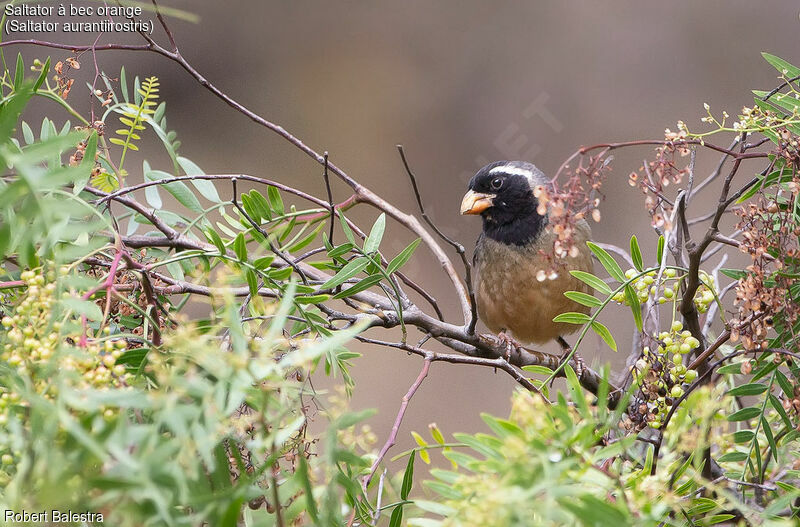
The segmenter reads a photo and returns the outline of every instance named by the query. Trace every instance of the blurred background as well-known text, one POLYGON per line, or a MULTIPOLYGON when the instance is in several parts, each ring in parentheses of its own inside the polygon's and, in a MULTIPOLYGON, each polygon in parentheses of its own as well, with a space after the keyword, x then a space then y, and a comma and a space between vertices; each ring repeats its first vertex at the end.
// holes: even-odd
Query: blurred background
MULTIPOLYGON (((776 71, 760 57, 763 50, 800 64, 800 3, 795 1, 683 0, 655 3, 574 1, 542 2, 465 0, 446 2, 176 1, 162 3, 198 14, 200 23, 168 20, 183 54, 210 81, 255 112, 283 126, 318 151, 330 151, 331 160, 361 182, 406 211, 416 211, 414 198, 394 145, 404 144, 429 212, 441 229, 471 249, 481 228, 478 218, 458 216, 459 205, 469 177, 481 166, 496 159, 525 159, 551 174, 580 145, 636 139, 658 139, 681 118, 694 130, 702 128, 703 103, 735 116, 743 105, 752 105, 751 89, 769 89, 778 84, 776 71)), ((105 52, 97 55, 99 66, 114 76, 124 64, 130 75, 159 76, 170 126, 184 143, 180 150, 208 173, 245 173, 276 179, 324 197, 320 166, 283 140, 233 110, 201 88, 179 66, 151 53, 105 52)), ((447 433, 484 431, 479 413, 507 414, 514 382, 504 373, 482 368, 436 363, 409 407, 394 454, 413 445, 410 430, 423 432, 433 420, 447 433)), ((380 408, 371 424, 381 443, 389 432, 401 399, 420 370, 421 360, 396 350, 355 346, 365 356, 355 361, 353 408, 380 408)), ((654 255, 655 240, 639 192, 627 185, 627 175, 653 153, 647 148, 617 154, 604 192, 603 221, 593 226, 595 240, 626 246, 631 234, 637 234, 647 255, 654 255)), ((593 336, 580 352, 589 365, 620 364, 628 351, 631 326, 626 307, 614 307, 602 318, 614 331, 621 349, 616 355, 593 336)), ((421 249, 406 270, 434 293, 453 322, 462 320, 451 287, 430 254, 421 249)), ((3 39, 36 37, 74 44, 92 44, 95 34, 14 34, 3 39)), ((390 225, 384 247, 391 256, 412 240, 408 234, 390 225)), ((79 83, 69 98, 81 110, 88 108, 89 95, 79 83)), ((362 206, 351 214, 368 228, 378 213, 362 206)), ((705 155, 698 157, 698 173, 707 175, 719 158, 705 155)), ((141 42, 135 36, 103 35, 99 42, 141 42)), ((44 50, 19 47, 26 57, 45 56, 44 50)), ((318 373, 314 385, 321 391, 333 386, 318 373)), ((80 74, 91 77, 91 57, 86 55, 80 74)), ((350 195, 342 184, 334 189, 338 201, 350 195)), ((69 57, 69 52, 52 51, 54 59, 69 57)), ((158 27, 153 37, 167 43, 158 27)))

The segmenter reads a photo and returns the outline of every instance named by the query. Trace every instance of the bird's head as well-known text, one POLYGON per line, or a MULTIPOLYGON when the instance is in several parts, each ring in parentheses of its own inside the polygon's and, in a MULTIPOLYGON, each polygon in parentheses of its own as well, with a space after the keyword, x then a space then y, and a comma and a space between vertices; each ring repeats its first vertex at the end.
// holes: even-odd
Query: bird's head
POLYGON ((468 190, 461 203, 461 214, 481 215, 483 219, 483 229, 486 236, 499 242, 517 245, 524 245, 536 239, 548 220, 537 212, 538 201, 532 192, 537 185, 547 185, 548 181, 543 173, 532 164, 520 161, 498 161, 481 168, 470 181, 468 190))

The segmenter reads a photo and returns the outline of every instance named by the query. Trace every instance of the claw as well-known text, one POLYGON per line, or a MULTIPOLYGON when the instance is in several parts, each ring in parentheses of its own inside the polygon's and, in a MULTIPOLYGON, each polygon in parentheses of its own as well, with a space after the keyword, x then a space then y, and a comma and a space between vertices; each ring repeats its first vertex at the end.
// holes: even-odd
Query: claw
POLYGON ((511 354, 521 348, 521 344, 503 330, 497 334, 497 338, 499 339, 501 343, 505 344, 505 352, 504 357, 506 361, 510 362, 511 354))
POLYGON ((506 361, 510 361, 511 356, 514 351, 518 351, 523 346, 504 330, 495 335, 486 334, 480 335, 480 338, 490 345, 495 345, 499 342, 505 346, 505 352, 503 356, 506 361))
POLYGON ((580 379, 585 371, 586 367, 584 360, 577 354, 573 356, 575 363, 575 370, 576 376, 580 379))
MULTIPOLYGON (((571 346, 566 341, 563 337, 560 336, 556 339, 563 349, 563 353, 558 367, 560 367, 566 363, 572 350, 571 346)), ((573 354, 572 359, 574 360, 575 366, 574 370, 579 380, 587 368, 584 361, 578 354, 573 354)))

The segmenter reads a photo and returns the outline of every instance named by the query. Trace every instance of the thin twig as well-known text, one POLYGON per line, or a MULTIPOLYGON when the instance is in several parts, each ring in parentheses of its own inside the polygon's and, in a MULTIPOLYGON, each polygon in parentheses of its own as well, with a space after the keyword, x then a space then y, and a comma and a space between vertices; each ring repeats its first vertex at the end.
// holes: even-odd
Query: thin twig
POLYGON ((418 376, 402 399, 401 404, 389 436, 380 451, 377 457, 373 463, 367 476, 363 479, 362 486, 365 493, 378 467, 385 457, 389 449, 396 444, 397 435, 409 403, 419 387, 427 376, 431 365, 432 360, 426 358, 422 368, 418 376))
POLYGON ((410 180, 421 215, 426 222, 434 231, 437 235, 454 248, 461 258, 465 273, 465 281, 467 286, 467 290, 471 306, 471 316, 468 327, 468 333, 473 334, 476 326, 478 317, 477 312, 477 307, 471 274, 471 265, 466 256, 466 252, 464 246, 449 237, 437 227, 429 217, 425 210, 416 180, 416 178, 409 165, 405 155, 403 146, 398 143, 397 147, 406 172, 410 180))
POLYGON ((334 229, 335 207, 333 202, 332 191, 328 171, 328 152, 324 151, 324 160, 323 177, 327 194, 330 212, 329 241, 334 246, 334 229))

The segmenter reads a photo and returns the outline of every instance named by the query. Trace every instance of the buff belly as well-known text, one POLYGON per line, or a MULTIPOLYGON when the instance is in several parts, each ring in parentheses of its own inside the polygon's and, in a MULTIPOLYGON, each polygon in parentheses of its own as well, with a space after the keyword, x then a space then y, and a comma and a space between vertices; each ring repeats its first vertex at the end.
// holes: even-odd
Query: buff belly
POLYGON ((496 333, 504 330, 509 332, 520 342, 539 344, 576 331, 580 326, 572 324, 555 323, 551 320, 561 313, 570 312, 588 313, 590 309, 564 297, 564 291, 579 291, 592 294, 588 286, 570 274, 570 270, 592 271, 591 253, 585 245, 585 239, 576 240, 579 250, 579 255, 557 261, 557 277, 540 280, 540 270, 548 270, 552 264, 542 257, 538 250, 550 243, 546 238, 531 246, 521 247, 499 243, 483 237, 478 245, 476 292, 479 315, 490 330, 496 333))

